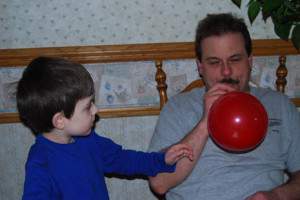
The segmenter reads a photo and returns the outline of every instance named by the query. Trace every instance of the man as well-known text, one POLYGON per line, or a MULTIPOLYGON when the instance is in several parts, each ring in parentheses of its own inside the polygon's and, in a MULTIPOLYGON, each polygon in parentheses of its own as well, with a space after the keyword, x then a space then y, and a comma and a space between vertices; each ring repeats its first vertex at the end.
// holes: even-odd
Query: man
POLYGON ((196 34, 196 50, 198 71, 205 83, 205 88, 197 89, 176 96, 170 99, 161 112, 150 146, 150 150, 160 150, 180 141, 188 143, 193 147, 195 160, 191 161, 184 158, 177 163, 176 171, 171 174, 161 173, 155 177, 149 177, 151 187, 156 193, 165 194, 167 199, 174 200, 184 199, 191 200, 267 200, 300 199, 300 119, 299 112, 286 96, 275 91, 259 88, 250 87, 249 82, 252 63, 252 48, 251 39, 244 21, 230 14, 214 14, 208 16, 199 23, 196 34), (267 110, 269 118, 269 125, 267 135, 263 142, 254 150, 244 153, 230 153, 219 148, 210 138, 207 126, 208 113, 212 104, 222 95, 231 91, 241 91, 248 92, 257 97, 267 110), (290 172, 290 178, 288 182, 284 182, 284 171, 290 172))

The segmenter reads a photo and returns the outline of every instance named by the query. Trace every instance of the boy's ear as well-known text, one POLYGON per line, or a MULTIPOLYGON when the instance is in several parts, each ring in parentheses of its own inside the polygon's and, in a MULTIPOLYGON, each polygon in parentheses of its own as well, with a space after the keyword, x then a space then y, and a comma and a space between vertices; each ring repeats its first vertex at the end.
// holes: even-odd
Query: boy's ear
POLYGON ((52 123, 55 128, 59 129, 63 129, 64 127, 65 117, 63 113, 64 112, 59 112, 55 114, 52 119, 52 123))

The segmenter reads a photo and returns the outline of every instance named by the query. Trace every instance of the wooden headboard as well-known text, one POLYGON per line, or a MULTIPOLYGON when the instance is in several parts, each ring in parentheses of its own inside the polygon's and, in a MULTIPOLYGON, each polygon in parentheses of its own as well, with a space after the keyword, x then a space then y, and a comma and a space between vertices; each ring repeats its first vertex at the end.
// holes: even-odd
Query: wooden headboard
MULTIPOLYGON (((163 61, 167 60, 186 59, 191 59, 195 58, 194 45, 192 42, 185 42, 181 43, 164 43, 142 44, 116 45, 77 46, 65 47, 37 48, 11 49, 0 49, 0 67, 10 67, 25 66, 33 59, 38 56, 56 56, 63 57, 82 64, 97 63, 127 62, 138 61, 155 61, 156 71, 156 75, 155 79, 157 83, 157 88, 160 99, 160 105, 148 107, 116 108, 100 109, 99 112, 102 118, 135 116, 152 115, 158 115, 162 107, 168 99, 167 93, 166 74, 163 69, 163 61)), ((286 78, 288 72, 285 63, 287 55, 294 55, 299 53, 290 42, 288 42, 276 39, 268 39, 264 40, 253 40, 253 56, 278 56, 278 65, 276 74, 277 78, 276 82, 277 90, 283 92, 287 83, 286 78)), ((0 113, 0 123, 12 123, 20 121, 17 113, 0 113)), ((295 98, 291 100, 298 106, 300 106, 300 98, 295 98)))

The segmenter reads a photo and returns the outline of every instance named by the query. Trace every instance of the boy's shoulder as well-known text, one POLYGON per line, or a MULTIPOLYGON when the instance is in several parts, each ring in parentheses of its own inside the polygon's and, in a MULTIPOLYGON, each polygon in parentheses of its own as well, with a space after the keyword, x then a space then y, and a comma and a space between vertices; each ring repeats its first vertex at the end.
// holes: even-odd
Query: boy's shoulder
POLYGON ((28 154, 27 163, 32 162, 43 165, 47 163, 48 158, 47 153, 48 152, 47 148, 36 140, 36 141, 31 147, 28 154))

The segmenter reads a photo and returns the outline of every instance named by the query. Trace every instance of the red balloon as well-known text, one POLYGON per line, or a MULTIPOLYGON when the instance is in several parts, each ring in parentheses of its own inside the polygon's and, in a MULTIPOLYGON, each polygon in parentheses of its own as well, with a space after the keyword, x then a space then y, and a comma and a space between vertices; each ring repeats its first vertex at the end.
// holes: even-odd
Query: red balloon
POLYGON ((210 109, 208 119, 208 129, 211 137, 216 144, 222 148, 228 151, 235 152, 246 152, 254 149, 262 142, 265 137, 267 131, 268 125, 268 116, 266 111, 264 107, 257 98, 252 95, 248 93, 235 91, 233 92, 229 92, 217 99, 210 109))

